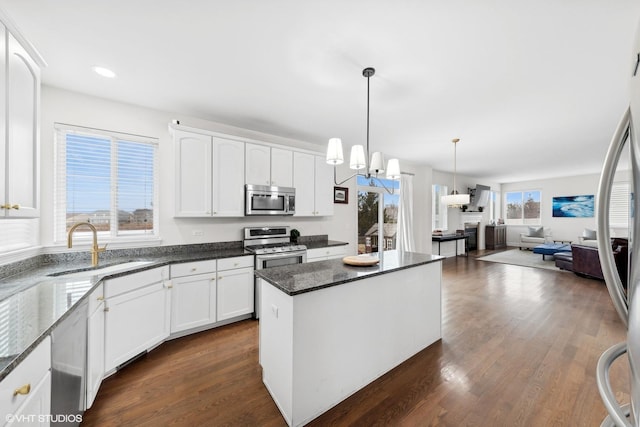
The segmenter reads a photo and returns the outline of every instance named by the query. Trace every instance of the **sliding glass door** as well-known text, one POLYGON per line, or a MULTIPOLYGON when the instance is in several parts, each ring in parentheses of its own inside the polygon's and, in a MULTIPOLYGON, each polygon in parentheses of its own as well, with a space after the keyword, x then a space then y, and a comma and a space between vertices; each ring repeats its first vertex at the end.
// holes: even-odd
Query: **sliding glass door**
POLYGON ((399 181, 382 179, 387 188, 394 188, 394 194, 390 194, 375 180, 359 176, 357 180, 358 188, 358 254, 367 253, 396 249, 396 242, 399 196, 399 181))

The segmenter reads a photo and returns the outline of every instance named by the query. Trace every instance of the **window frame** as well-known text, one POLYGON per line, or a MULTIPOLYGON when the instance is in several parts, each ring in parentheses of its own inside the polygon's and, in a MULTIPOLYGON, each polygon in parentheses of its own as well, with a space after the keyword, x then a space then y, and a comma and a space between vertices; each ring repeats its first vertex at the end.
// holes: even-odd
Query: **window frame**
POLYGON ((523 190, 505 191, 503 203, 504 219, 506 225, 523 225, 527 226, 532 225, 542 225, 543 199, 543 192, 539 189, 530 189, 528 190, 523 190), (538 218, 525 218, 524 213, 525 195, 528 193, 539 193, 539 200, 540 206, 538 218), (508 218, 508 199, 510 194, 515 194, 520 192, 521 198, 520 197, 522 209, 521 216, 519 219, 512 218, 508 218))
MULTIPOLYGON (((118 223, 117 194, 118 180, 117 168, 118 164, 117 154, 110 160, 110 204, 109 208, 111 225, 109 231, 98 231, 98 236, 100 243, 122 243, 124 247, 128 244, 136 244, 148 242, 155 242, 160 240, 159 216, 159 139, 157 138, 114 131, 60 123, 54 123, 54 201, 53 210, 54 218, 53 235, 55 244, 62 244, 67 242, 67 177, 66 172, 67 162, 66 137, 70 134, 82 135, 95 138, 108 139, 112 155, 117 152, 117 142, 136 143, 145 144, 153 147, 153 157, 152 161, 153 191, 152 199, 153 223, 153 229, 134 232, 127 230, 119 230, 118 223)), ((92 233, 88 228, 80 227, 74 234, 74 241, 85 243, 92 239, 92 233)))
MULTIPOLYGON (((378 251, 384 252, 387 245, 387 240, 384 236, 384 197, 389 194, 382 186, 376 185, 369 185, 370 178, 367 178, 359 174, 356 179, 356 195, 359 195, 360 191, 370 192, 378 194, 378 237, 378 251), (363 182, 366 178, 367 183, 363 184, 363 182)), ((376 178, 382 181, 389 188, 394 188, 394 194, 398 196, 398 203, 396 206, 399 210, 399 195, 401 190, 400 181, 398 180, 391 180, 384 178, 376 178)), ((356 222, 358 219, 358 209, 356 209, 356 222)), ((397 229, 396 231, 396 246, 397 244, 397 229)), ((397 223, 397 216, 396 218, 396 225, 397 223)))

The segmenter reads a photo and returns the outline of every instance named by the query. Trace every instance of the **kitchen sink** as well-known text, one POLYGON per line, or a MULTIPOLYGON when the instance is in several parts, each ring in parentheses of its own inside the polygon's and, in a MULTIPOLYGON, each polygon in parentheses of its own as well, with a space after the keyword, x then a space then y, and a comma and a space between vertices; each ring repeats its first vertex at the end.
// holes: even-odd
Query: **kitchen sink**
POLYGON ((85 277, 99 275, 111 274, 136 268, 151 264, 154 261, 129 261, 116 264, 112 264, 103 266, 83 268, 64 271, 54 273, 47 275, 50 277, 71 278, 80 277, 85 277))

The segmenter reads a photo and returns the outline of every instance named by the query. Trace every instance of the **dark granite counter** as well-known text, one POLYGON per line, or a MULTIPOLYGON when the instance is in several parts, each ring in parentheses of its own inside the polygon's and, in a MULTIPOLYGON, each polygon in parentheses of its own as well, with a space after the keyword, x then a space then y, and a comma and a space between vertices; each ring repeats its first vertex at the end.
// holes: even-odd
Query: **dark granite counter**
POLYGON ((381 261, 375 266, 353 266, 345 265, 341 259, 337 259, 301 264, 296 264, 260 270, 256 270, 255 275, 263 279, 290 296, 317 290, 377 275, 386 274, 391 272, 434 262, 441 261, 444 257, 433 255, 412 252, 387 251, 378 254, 381 261))
MULTIPOLYGON (((64 318, 104 279, 119 277, 141 271, 173 264, 251 255, 243 249, 241 241, 114 250, 100 254, 100 265, 95 268, 90 267, 90 257, 88 252, 70 252, 59 254, 42 255, 5 266, 0 266, 0 317, 4 320, 0 326, 0 381, 14 369, 55 327, 64 318), (145 262, 117 272, 102 272, 103 268, 125 263, 146 261, 145 262)), ((309 246, 318 248, 345 244, 347 243, 328 240, 325 235, 325 239, 312 239, 304 243, 309 246)))
POLYGON ((302 240, 301 243, 305 245, 309 249, 316 249, 335 246, 342 246, 349 244, 346 242, 331 240, 314 240, 306 241, 302 240))
POLYGON ((249 255, 239 246, 228 248, 211 248, 211 250, 183 251, 176 251, 172 253, 162 253, 155 256, 149 253, 136 257, 129 254, 120 257, 114 256, 108 257, 96 268, 87 268, 87 261, 83 260, 32 266, 25 271, 0 279, 0 314, 5 321, 0 326, 0 381, 14 369, 55 327, 64 318, 104 279, 118 277, 145 270, 172 264, 249 255), (147 261, 145 264, 112 273, 100 272, 103 268, 133 261, 147 261), (65 272, 74 274, 68 275, 49 276, 65 272))

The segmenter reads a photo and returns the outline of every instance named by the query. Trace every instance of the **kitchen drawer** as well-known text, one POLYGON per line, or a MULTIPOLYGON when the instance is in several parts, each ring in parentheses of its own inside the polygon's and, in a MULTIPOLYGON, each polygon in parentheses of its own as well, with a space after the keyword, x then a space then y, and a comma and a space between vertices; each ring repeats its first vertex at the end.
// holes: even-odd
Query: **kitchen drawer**
POLYGON ((104 297, 109 298, 123 293, 130 292, 150 284, 156 283, 169 278, 169 267, 165 266, 130 274, 119 278, 109 279, 104 282, 104 297))
POLYGON ((46 375, 51 367, 51 340, 48 336, 0 383, 0 414, 15 414, 18 410, 35 390, 36 387, 46 375), (30 394, 18 394, 14 396, 14 391, 28 384, 30 389, 30 394))
POLYGON ((251 267, 252 269, 254 266, 254 256, 244 256, 240 257, 227 258, 219 259, 217 267, 218 271, 251 267))
POLYGON ((307 252, 307 259, 309 260, 318 259, 316 258, 328 259, 337 257, 344 256, 346 252, 346 246, 343 245, 339 246, 334 246, 322 248, 310 249, 307 252))
POLYGON ((209 273, 216 273, 216 260, 205 260, 207 261, 202 261, 183 263, 175 264, 171 265, 171 278, 202 274, 209 273))

